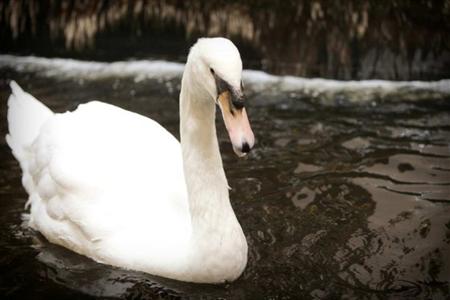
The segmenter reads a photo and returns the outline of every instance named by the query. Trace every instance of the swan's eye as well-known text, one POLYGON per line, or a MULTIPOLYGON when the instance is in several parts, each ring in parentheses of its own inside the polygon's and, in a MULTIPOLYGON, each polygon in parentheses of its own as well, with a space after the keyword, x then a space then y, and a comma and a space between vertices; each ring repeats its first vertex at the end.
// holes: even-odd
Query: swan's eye
POLYGON ((213 74, 214 76, 215 73, 213 69, 211 67, 210 70, 211 74, 213 74))

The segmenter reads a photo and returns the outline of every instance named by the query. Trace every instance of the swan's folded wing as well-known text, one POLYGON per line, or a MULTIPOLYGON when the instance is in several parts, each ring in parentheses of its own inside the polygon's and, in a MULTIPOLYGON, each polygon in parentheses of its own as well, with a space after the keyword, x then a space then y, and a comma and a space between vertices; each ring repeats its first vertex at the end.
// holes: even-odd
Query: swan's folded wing
POLYGON ((108 239, 130 228, 146 227, 148 232, 155 225, 170 224, 187 221, 188 209, 181 157, 181 149, 177 140, 157 123, 149 119, 106 104, 93 102, 82 106, 74 112, 57 115, 47 122, 31 149, 32 157, 29 172, 32 176, 36 189, 33 193, 31 223, 48 238, 60 239, 52 241, 90 256, 86 251, 103 239, 108 239))

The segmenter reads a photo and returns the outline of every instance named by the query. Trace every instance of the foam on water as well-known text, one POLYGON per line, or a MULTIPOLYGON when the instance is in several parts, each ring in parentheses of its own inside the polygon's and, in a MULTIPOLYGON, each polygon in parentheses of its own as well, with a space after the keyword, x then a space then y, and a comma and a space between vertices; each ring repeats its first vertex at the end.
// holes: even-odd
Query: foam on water
MULTIPOLYGON (((342 81, 318 78, 313 79, 289 76, 279 76, 271 75, 261 71, 249 70, 244 70, 243 77, 245 84, 254 92, 290 92, 315 98, 330 99, 341 98, 352 101, 358 101, 382 99, 409 100, 440 99, 450 97, 450 78, 437 81, 396 81, 376 80, 342 81)), ((99 79, 111 77, 127 77, 139 81, 149 79, 171 79, 181 77, 185 64, 156 60, 139 60, 131 61, 105 62, 83 61, 71 59, 51 58, 28 56, 0 55, 0 68, 8 67, 20 72, 39 72, 42 76, 93 79, 99 79)))
POLYGON ((86 79, 98 79, 110 77, 133 77, 138 80, 149 78, 168 77, 176 77, 182 74, 184 66, 183 64, 155 60, 155 61, 144 60, 136 61, 121 61, 108 63, 104 62, 84 61, 71 59, 51 58, 28 56, 0 55, 0 67, 9 67, 18 71, 41 72, 41 75, 52 77, 82 77, 86 79))
POLYGON ((343 81, 319 78, 305 78, 289 76, 276 76, 265 73, 261 71, 247 70, 243 72, 246 83, 250 83, 253 89, 257 91, 264 91, 271 90, 287 92, 293 92, 316 98, 333 99, 338 97, 352 101, 367 101, 379 99, 404 100, 425 100, 446 98, 450 96, 450 80, 446 79, 435 81, 398 81, 376 80, 343 81))

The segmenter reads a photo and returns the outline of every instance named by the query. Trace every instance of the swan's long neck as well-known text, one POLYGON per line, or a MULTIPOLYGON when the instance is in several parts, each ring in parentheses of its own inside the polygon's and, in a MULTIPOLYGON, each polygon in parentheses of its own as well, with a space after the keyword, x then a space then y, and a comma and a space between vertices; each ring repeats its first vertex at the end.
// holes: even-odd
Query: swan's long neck
POLYGON ((203 265, 208 262, 204 260, 228 259, 233 268, 244 268, 247 257, 247 245, 241 228, 234 213, 229 200, 228 185, 222 163, 216 134, 215 119, 215 103, 208 98, 208 94, 196 86, 192 79, 191 66, 188 60, 183 77, 180 98, 180 133, 185 179, 187 187, 192 224, 192 251, 195 257, 191 258, 196 264, 203 265), (229 260, 236 260, 235 265, 229 260))
POLYGON ((181 143, 185 176, 189 199, 190 210, 192 218, 193 230, 198 232, 204 230, 203 225, 208 224, 208 227, 219 220, 225 213, 231 213, 234 215, 230 205, 228 191, 228 183, 224 172, 216 134, 215 119, 215 107, 214 102, 207 99, 201 99, 208 96, 197 91, 192 87, 189 69, 188 65, 184 74, 182 84, 182 88, 180 96, 180 129, 181 143))

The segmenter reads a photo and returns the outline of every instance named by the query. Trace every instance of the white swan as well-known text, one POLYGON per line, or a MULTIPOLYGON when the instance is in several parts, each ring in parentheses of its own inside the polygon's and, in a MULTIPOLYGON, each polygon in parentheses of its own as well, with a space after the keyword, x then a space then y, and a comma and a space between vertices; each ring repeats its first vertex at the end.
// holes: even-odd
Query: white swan
POLYGON ((99 262, 189 282, 216 283, 234 280, 242 273, 247 261, 247 245, 245 236, 230 204, 227 181, 223 168, 215 129, 215 103, 219 105, 235 152, 242 156, 254 146, 254 139, 245 110, 241 82, 242 64, 238 50, 229 40, 222 38, 199 39, 190 51, 183 76, 180 97, 180 124, 181 144, 168 132, 153 120, 108 104, 95 101, 81 105, 73 112, 55 114, 29 94, 23 91, 15 82, 11 82, 12 93, 8 101, 8 115, 9 133, 6 138, 23 171, 23 184, 29 195, 30 215, 29 225, 41 232, 50 242, 61 245, 99 262))

